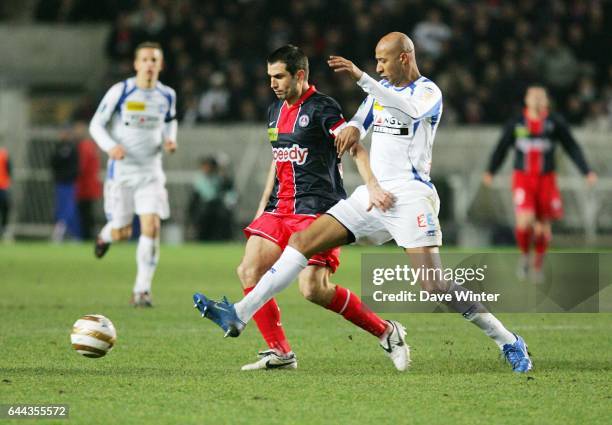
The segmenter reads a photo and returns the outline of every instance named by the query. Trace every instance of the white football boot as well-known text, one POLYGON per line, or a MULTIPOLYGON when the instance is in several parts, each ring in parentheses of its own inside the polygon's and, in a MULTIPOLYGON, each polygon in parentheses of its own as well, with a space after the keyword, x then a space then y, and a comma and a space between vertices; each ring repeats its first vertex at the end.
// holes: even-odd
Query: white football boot
POLYGON ((384 339, 380 342, 380 346, 384 349, 387 355, 392 361, 397 370, 401 371, 405 371, 410 364, 410 350, 405 341, 406 331, 403 325, 396 321, 387 321, 392 328, 392 329, 384 339))
POLYGON ((245 365, 240 369, 244 371, 257 370, 288 369, 297 369, 297 359, 294 353, 292 352, 285 354, 279 354, 273 350, 266 350, 258 353, 259 360, 253 363, 245 365))

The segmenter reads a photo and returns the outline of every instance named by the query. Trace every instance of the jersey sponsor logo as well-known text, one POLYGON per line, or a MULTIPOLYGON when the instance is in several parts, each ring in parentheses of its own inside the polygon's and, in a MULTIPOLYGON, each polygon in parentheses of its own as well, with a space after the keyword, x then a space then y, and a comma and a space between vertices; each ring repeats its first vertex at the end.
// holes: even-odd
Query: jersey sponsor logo
POLYGON ((289 148, 272 148, 273 158, 275 162, 291 162, 300 165, 304 164, 308 155, 308 148, 300 148, 298 144, 294 144, 289 148))
POLYGON ((268 134, 269 140, 270 142, 274 142, 278 140, 278 128, 268 128, 268 134))
POLYGON ((133 101, 129 101, 127 102, 126 103, 126 110, 131 111, 145 111, 146 109, 146 104, 143 102, 133 101))
POLYGON ((147 130, 153 130, 158 129, 162 121, 159 116, 146 115, 138 114, 124 114, 124 124, 129 127, 147 130))
POLYGON ((373 128, 373 132, 377 133, 381 133, 393 135, 400 135, 404 136, 409 134, 409 129, 407 128, 398 128, 383 126, 375 125, 373 128))
POLYGON ((378 111, 382 111, 384 109, 382 105, 380 105, 376 100, 373 105, 373 109, 378 111))
POLYGON ((301 115, 298 119, 298 126, 302 128, 307 127, 310 121, 308 115, 301 115))

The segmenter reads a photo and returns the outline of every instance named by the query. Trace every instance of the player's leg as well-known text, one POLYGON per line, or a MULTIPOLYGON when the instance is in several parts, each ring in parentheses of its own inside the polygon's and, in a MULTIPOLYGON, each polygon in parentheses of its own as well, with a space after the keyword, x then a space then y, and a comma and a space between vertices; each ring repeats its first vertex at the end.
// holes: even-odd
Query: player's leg
POLYGON ((115 181, 106 181, 104 185, 104 210, 108 221, 98 234, 96 238, 94 249, 94 253, 97 258, 102 258, 109 249, 112 242, 131 239, 132 231, 131 223, 133 219, 134 209, 133 190, 128 186, 115 181))
POLYGON ((134 306, 151 306, 151 285, 160 257, 160 235, 161 221, 169 217, 169 207, 167 191, 162 180, 154 180, 136 185, 133 192, 134 211, 140 217, 140 235, 136 252, 137 274, 133 291, 134 306))
MULTIPOLYGON (((299 275, 298 279, 300 292, 308 300, 340 315, 349 321, 377 338, 381 346, 391 358, 396 368, 401 371, 405 371, 410 362, 409 349, 404 340, 405 330, 403 326, 397 322, 384 320, 365 305, 358 296, 348 289, 339 285, 331 283, 330 279, 332 272, 332 267, 309 265, 299 275)), ((323 256, 317 253, 311 260, 318 259, 323 256)))
POLYGON ((543 266, 545 255, 552 237, 552 228, 550 220, 546 219, 540 219, 535 222, 534 229, 534 243, 535 247, 534 268, 533 280, 537 283, 541 283, 544 278, 543 271, 543 266))
MULTIPOLYGON (((276 243, 262 237, 251 235, 247 242, 243 259, 237 269, 237 273, 241 282, 245 297, 254 289, 262 275, 271 267, 281 254, 281 248, 276 243)), ((253 317, 260 332, 270 350, 272 350, 281 355, 287 355, 292 351, 281 323, 281 316, 279 306, 273 298, 267 302, 257 311, 253 317)))
POLYGON ((289 240, 289 244, 278 259, 262 277, 252 291, 239 302, 234 305, 238 318, 246 324, 260 308, 276 294, 280 292, 290 284, 308 264, 308 258, 314 254, 341 245, 346 244, 349 240, 349 231, 334 218, 325 214, 316 219, 305 230, 292 234, 289 240))
MULTIPOLYGON (((478 327, 497 344, 511 364, 515 372, 526 372, 532 368, 524 341, 518 336, 507 330, 504 326, 482 303, 470 301, 468 297, 464 297, 465 301, 457 296, 461 293, 471 293, 470 290, 461 285, 437 278, 443 274, 437 273, 425 273, 426 278, 420 282, 424 290, 434 293, 450 293, 453 300, 445 303, 450 309, 460 314, 469 321, 478 327)), ((413 268, 422 268, 426 270, 442 268, 438 247, 405 248, 413 268)))
POLYGON ((535 220, 536 200, 536 181, 534 176, 531 176, 519 171, 514 171, 512 179, 512 188, 513 202, 515 209, 515 238, 519 249, 521 253, 516 271, 517 277, 521 280, 525 280, 529 274, 530 254, 533 236, 533 225, 535 220))
POLYGON ((517 277, 521 280, 525 280, 529 274, 530 254, 534 229, 535 216, 533 211, 525 210, 517 210, 515 213, 515 236, 517 243, 517 245, 521 253, 521 256, 517 265, 517 277))
POLYGON ((131 304, 135 306, 141 306, 148 307, 152 306, 151 293, 152 281, 159 261, 160 253, 160 234, 161 222, 160 217, 156 214, 139 214, 141 233, 138 240, 136 255, 137 273, 133 290, 133 294, 131 304))

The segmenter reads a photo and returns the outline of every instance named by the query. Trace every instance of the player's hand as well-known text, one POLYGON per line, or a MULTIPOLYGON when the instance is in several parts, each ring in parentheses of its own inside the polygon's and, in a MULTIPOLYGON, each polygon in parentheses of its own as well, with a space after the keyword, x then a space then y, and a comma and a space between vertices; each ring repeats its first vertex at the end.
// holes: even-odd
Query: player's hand
POLYGON ((173 153, 176 151, 177 147, 177 143, 174 141, 167 139, 164 143, 164 149, 166 152, 167 153, 173 153))
POLYGON ((483 183, 486 187, 491 187, 493 182, 493 174, 492 174, 489 172, 485 172, 483 175, 482 179, 483 183))
POLYGON ((360 130, 353 126, 347 126, 339 133, 334 142, 336 147, 339 159, 346 151, 351 149, 355 144, 359 142, 360 138, 360 130))
POLYGON ((114 160, 120 160, 124 159, 125 155, 125 148, 121 145, 117 144, 117 145, 110 149, 108 152, 109 157, 114 160))
POLYGON ((384 212, 392 208, 395 202, 395 198, 393 194, 383 189, 382 188, 377 181, 366 185, 369 193, 369 204, 367 210, 368 212, 374 207, 384 212))
POLYGON ((347 72, 356 82, 362 77, 363 73, 353 62, 340 56, 330 56, 328 61, 328 65, 336 72, 347 72))
POLYGON ((592 187, 597 183, 598 179, 598 177, 596 173, 592 171, 590 171, 586 176, 586 180, 588 185, 592 187))

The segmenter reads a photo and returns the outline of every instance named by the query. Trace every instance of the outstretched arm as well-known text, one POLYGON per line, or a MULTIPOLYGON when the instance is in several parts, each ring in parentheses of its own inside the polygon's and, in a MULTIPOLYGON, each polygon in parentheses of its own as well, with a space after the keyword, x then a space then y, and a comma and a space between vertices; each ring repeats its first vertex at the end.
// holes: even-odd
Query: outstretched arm
POLYGON ((378 103, 396 118, 402 121, 415 120, 419 120, 438 113, 442 102, 442 96, 440 91, 435 84, 429 83, 423 84, 415 88, 412 96, 405 96, 402 91, 397 91, 392 87, 387 87, 381 84, 360 69, 349 60, 339 56, 330 56, 328 63, 331 68, 336 72, 345 72, 349 74, 365 92, 375 98, 378 103))
POLYGON ((597 176, 590 168, 582 150, 571 133, 568 125, 560 118, 556 118, 556 130, 557 136, 566 152, 577 167, 586 178, 588 183, 591 185, 595 184, 597 180, 597 176))
POLYGON ((360 175, 365 183, 369 193, 369 205, 367 211, 369 211, 374 207, 375 207, 384 212, 392 208, 396 198, 389 192, 382 189, 372 171, 369 162, 369 156, 366 149, 359 143, 358 143, 353 146, 350 152, 357 166, 360 175))

